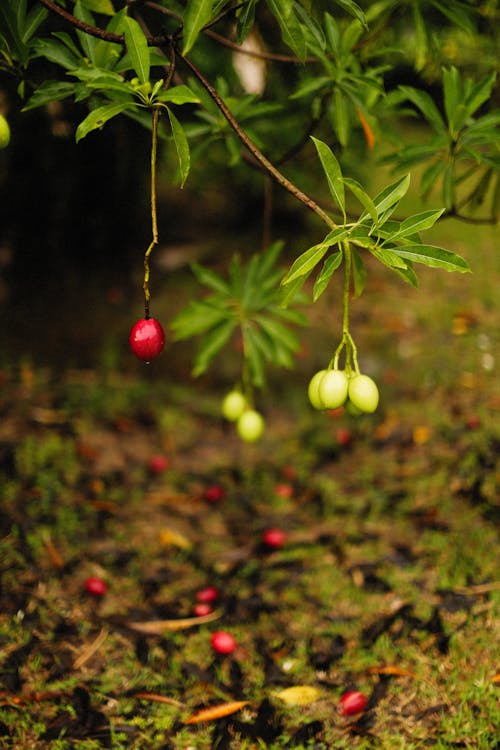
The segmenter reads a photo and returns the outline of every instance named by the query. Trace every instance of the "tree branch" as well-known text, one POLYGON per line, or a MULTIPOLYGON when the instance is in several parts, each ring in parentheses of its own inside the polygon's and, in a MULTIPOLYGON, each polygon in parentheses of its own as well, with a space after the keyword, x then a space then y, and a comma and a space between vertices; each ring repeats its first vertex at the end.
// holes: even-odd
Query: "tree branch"
POLYGON ((318 216, 333 230, 338 226, 329 215, 309 196, 303 192, 277 169, 258 148, 241 127, 221 97, 209 81, 205 78, 201 72, 188 58, 183 56, 180 50, 176 47, 176 53, 209 94, 229 124, 240 140, 267 174, 271 176, 277 183, 318 216))

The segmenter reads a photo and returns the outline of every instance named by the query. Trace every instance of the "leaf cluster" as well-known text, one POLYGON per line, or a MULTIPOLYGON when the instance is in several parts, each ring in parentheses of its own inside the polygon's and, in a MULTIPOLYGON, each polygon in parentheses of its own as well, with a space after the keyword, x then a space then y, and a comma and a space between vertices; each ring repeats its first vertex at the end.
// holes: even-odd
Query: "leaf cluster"
POLYGON ((343 176, 340 165, 332 151, 323 141, 313 138, 328 184, 331 195, 343 216, 345 224, 333 228, 320 243, 314 245, 300 255, 294 262, 281 283, 289 290, 285 299, 290 301, 322 260, 323 265, 317 276, 313 291, 313 300, 317 300, 326 289, 335 271, 343 264, 344 244, 349 242, 354 250, 353 279, 356 297, 362 293, 366 278, 366 269, 360 250, 368 251, 379 261, 415 287, 419 284, 412 264, 420 263, 433 268, 439 268, 449 271, 467 272, 469 268, 465 260, 457 254, 443 248, 422 243, 420 232, 431 228, 443 213, 444 209, 424 211, 400 220, 390 220, 409 188, 410 176, 406 175, 385 188, 372 199, 357 181, 343 176), (357 221, 347 222, 346 187, 362 205, 363 210, 357 221))
POLYGON ((290 326, 305 325, 306 319, 298 310, 286 309, 281 305, 279 281, 284 272, 276 265, 283 244, 278 242, 271 245, 265 252, 253 255, 248 263, 244 264, 238 255, 233 256, 226 278, 198 264, 193 264, 192 269, 198 282, 212 291, 204 300, 193 300, 176 317, 172 323, 175 340, 185 340, 194 337, 202 337, 194 362, 193 375, 198 376, 205 372, 211 361, 236 334, 240 336, 245 371, 251 383, 258 387, 264 384, 266 363, 292 369, 295 354, 299 348, 299 340, 290 326))

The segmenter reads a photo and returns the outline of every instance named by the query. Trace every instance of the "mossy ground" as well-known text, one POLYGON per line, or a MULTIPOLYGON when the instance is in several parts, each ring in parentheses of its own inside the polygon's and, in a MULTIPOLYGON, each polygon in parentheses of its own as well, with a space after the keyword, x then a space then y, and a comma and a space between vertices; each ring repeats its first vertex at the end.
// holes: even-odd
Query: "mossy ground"
MULTIPOLYGON (((470 748, 488 750, 499 747, 498 677, 500 580, 498 559, 500 408, 496 387, 498 347, 495 298, 498 268, 488 236, 484 234, 479 274, 462 278, 424 272, 420 294, 394 284, 374 268, 366 294, 353 305, 352 324, 363 369, 378 380, 382 396, 378 412, 360 419, 311 411, 304 396, 309 375, 327 362, 334 343, 326 333, 337 318, 335 294, 314 308, 296 374, 274 373, 259 403, 268 423, 263 440, 254 446, 243 445, 220 415, 220 400, 233 381, 230 362, 199 383, 189 382, 183 358, 168 347, 163 365, 146 370, 119 358, 118 334, 102 343, 104 354, 91 370, 41 366, 28 356, 3 360, 0 435, 2 602, 0 617, 0 747, 24 750, 92 750, 103 747, 157 750, 281 748, 470 748), (189 624, 197 591, 210 584, 221 591, 213 622, 189 624), (369 697, 367 711, 346 719, 337 712, 338 699, 346 689, 359 689, 369 697), (247 703, 236 713, 209 722, 185 723, 201 707, 241 700, 247 703), (209 637, 216 628, 231 631, 239 646, 231 657, 214 656, 209 637), (272 525, 287 531, 286 545, 275 551, 262 547, 261 532, 272 525), (279 692, 295 685, 316 688, 305 705, 289 705, 279 692), (109 593, 96 601, 82 586, 89 574, 106 578, 109 593), (154 453, 166 454, 171 464, 162 475, 152 475, 147 464, 154 453), (217 503, 206 501, 204 491, 217 483, 226 493, 217 503)), ((114 320, 125 320, 123 311, 115 307, 114 320)))

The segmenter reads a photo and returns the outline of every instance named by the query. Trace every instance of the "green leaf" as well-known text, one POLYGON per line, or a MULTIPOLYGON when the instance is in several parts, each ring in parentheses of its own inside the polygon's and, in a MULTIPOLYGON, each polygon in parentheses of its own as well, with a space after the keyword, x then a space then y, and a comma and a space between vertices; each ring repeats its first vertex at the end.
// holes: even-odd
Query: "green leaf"
POLYGON ((222 277, 211 270, 195 262, 192 262, 191 267, 192 271, 199 283, 204 285, 216 292, 226 295, 230 293, 230 288, 227 282, 222 277))
POLYGON ((423 231, 432 227, 444 212, 444 208, 437 210, 430 210, 419 213, 405 219, 400 225, 398 230, 389 236, 389 240, 393 241, 397 239, 403 238, 418 232, 423 231))
POLYGON ((345 197, 344 183, 341 169, 338 161, 332 151, 326 143, 312 136, 310 136, 316 148, 325 174, 327 178, 328 184, 332 197, 339 207, 346 222, 345 197))
MULTIPOLYGON (((97 44, 97 39, 81 30, 77 28, 76 32, 83 52, 90 62, 95 63, 95 48, 97 44)), ((73 12, 75 17, 87 24, 93 26, 95 25, 94 19, 92 15, 82 4, 81 0, 77 0, 73 12)))
POLYGON ((210 362, 229 340, 236 326, 236 321, 233 319, 227 319, 211 330, 204 336, 202 344, 198 350, 194 361, 193 376, 196 377, 205 372, 210 362))
POLYGON ((187 6, 183 22, 184 26, 183 31, 183 54, 186 55, 194 45, 199 34, 205 25, 212 19, 213 0, 189 0, 187 6))
POLYGON ((331 246, 341 241, 347 237, 349 230, 343 227, 339 227, 331 232, 321 243, 313 246, 300 255, 294 262, 286 275, 282 281, 282 285, 287 285, 299 278, 307 276, 321 260, 331 246))
POLYGON ((178 105, 190 103, 199 103, 200 101, 199 97, 186 85, 179 85, 170 88, 157 94, 157 100, 161 102, 167 102, 178 105))
POLYGON ((291 352, 297 352, 300 348, 300 344, 296 335, 287 327, 282 323, 264 315, 260 315, 255 318, 256 321, 269 336, 277 350, 282 347, 291 352))
POLYGON ((380 192, 375 198, 374 202, 376 210, 379 216, 390 208, 397 205, 401 199, 407 193, 410 183, 410 175, 408 174, 390 185, 380 192))
POLYGON ((143 31, 139 24, 131 16, 126 16, 124 20, 124 31, 127 50, 134 70, 141 84, 145 83, 149 81, 150 67, 150 52, 147 40, 143 31))
POLYGON ((77 55, 64 44, 54 39, 36 39, 34 46, 37 57, 43 57, 50 61, 55 63, 68 70, 72 70, 78 67, 81 62, 81 58, 79 54, 77 55))
POLYGON ((102 127, 108 121, 127 109, 131 109, 135 108, 135 104, 131 101, 127 102, 120 102, 107 104, 92 110, 89 114, 78 126, 76 130, 76 142, 78 142, 88 135, 92 131, 102 127))
POLYGON ((438 134, 442 134, 446 132, 445 124, 440 113, 431 97, 427 92, 407 86, 399 86, 399 91, 420 110, 431 126, 438 134))
POLYGON ((171 109, 167 107, 167 111, 170 122, 173 137, 178 157, 180 174, 180 186, 183 187, 188 176, 190 168, 190 154, 189 145, 182 126, 178 119, 175 116, 171 109))
POLYGON ((82 4, 89 10, 105 15, 112 16, 115 12, 111 0, 81 0, 82 4))
POLYGON ((38 5, 33 8, 27 16, 23 25, 24 26, 19 26, 22 43, 27 44, 42 23, 48 16, 48 11, 45 7, 38 5))
POLYGON ((391 252, 405 259, 423 264, 435 268, 441 268, 448 271, 469 272, 470 269, 466 261, 460 256, 448 250, 439 247, 427 245, 407 245, 399 247, 391 248, 391 252))
POLYGON ((462 83, 458 70, 453 66, 448 69, 444 68, 442 72, 443 82, 445 111, 451 132, 455 132, 455 118, 458 106, 463 107, 464 101, 464 95, 462 83))
POLYGON ((306 40, 304 31, 295 14, 293 0, 267 0, 268 6, 278 22, 281 30, 283 40, 294 52, 301 61, 305 60, 307 52, 306 40))
POLYGON ((438 178, 444 170, 446 166, 444 160, 439 160, 427 167, 422 176, 420 184, 420 189, 424 197, 427 196, 434 186, 438 178))
POLYGON ((317 300, 323 293, 327 287, 335 271, 338 269, 342 262, 343 258, 343 253, 339 249, 339 251, 332 253, 325 261, 322 269, 314 285, 313 294, 313 301, 316 302, 317 300))
POLYGON ((184 340, 199 335, 204 334, 212 328, 218 327, 223 321, 228 319, 228 311, 227 307, 216 306, 213 301, 193 301, 176 315, 171 324, 175 340, 184 340))
POLYGON ((22 111, 27 111, 40 106, 44 106, 50 102, 62 100, 74 94, 77 84, 55 81, 44 81, 34 92, 31 97, 22 109, 22 111))
POLYGON ((241 6, 237 13, 237 27, 236 38, 237 44, 241 44, 247 37, 254 24, 255 18, 255 11, 257 0, 250 0, 241 6))
MULTIPOLYGON (((359 201, 373 220, 375 224, 378 222, 378 214, 377 209, 373 201, 370 197, 356 180, 349 178, 344 178, 342 182, 346 185, 359 201)), ((364 214, 361 218, 363 219, 364 214)))
POLYGON ((347 146, 349 139, 349 118, 346 99, 341 89, 337 85, 334 90, 334 94, 330 109, 330 115, 333 127, 340 143, 343 147, 347 146))
POLYGON ((352 267, 354 287, 354 295, 356 298, 360 297, 365 288, 367 275, 365 264, 360 253, 356 248, 352 248, 352 261, 353 259, 352 267))
POLYGON ((269 351, 266 340, 263 337, 256 329, 251 326, 245 326, 242 331, 243 335, 245 351, 250 370, 252 381, 255 386, 259 387, 264 384, 264 364, 265 352, 269 351))
POLYGON ((336 0, 336 4, 340 5, 341 7, 353 16, 366 28, 368 28, 367 20, 364 12, 360 6, 352 0, 336 0))
POLYGON ((492 72, 489 76, 476 84, 472 89, 466 98, 464 118, 462 124, 465 124, 466 120, 474 114, 481 105, 490 99, 496 79, 496 72, 492 72))

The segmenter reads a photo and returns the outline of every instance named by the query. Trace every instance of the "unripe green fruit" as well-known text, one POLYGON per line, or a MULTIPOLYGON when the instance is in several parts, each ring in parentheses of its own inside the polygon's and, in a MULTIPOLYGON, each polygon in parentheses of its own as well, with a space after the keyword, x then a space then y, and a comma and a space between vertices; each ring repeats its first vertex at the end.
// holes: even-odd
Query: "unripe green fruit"
POLYGON ((6 148, 10 141, 10 128, 8 123, 4 116, 0 114, 0 149, 6 148))
POLYGON ((349 380, 348 393, 349 398, 354 407, 365 413, 373 413, 377 408, 379 400, 379 392, 376 384, 369 376, 360 374, 354 376, 349 380))
POLYGON ((344 404, 347 397, 349 382, 348 378, 344 371, 338 370, 329 370, 320 381, 318 391, 320 399, 324 405, 324 408, 330 409, 334 409, 344 404))
POLYGON ((308 386, 308 397, 310 402, 315 409, 321 410, 325 408, 319 396, 319 385, 322 379, 327 372, 326 368, 315 373, 311 379, 308 386))
POLYGON ((225 418, 231 421, 236 421, 241 416, 247 405, 246 400, 242 393, 236 390, 231 390, 224 398, 222 404, 222 413, 225 418))
POLYGON ((255 442, 262 436, 264 429, 264 420, 260 413, 252 409, 248 409, 242 413, 237 422, 237 429, 238 433, 243 440, 247 442, 255 442))

